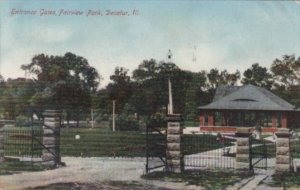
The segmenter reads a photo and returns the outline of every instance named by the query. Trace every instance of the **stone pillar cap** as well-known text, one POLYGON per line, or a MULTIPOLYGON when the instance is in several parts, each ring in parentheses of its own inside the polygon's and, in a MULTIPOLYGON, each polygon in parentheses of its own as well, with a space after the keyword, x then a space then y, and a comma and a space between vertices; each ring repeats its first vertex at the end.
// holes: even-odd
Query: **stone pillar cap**
POLYGON ((278 138, 283 137, 290 137, 292 134, 290 129, 286 128, 279 128, 277 132, 275 133, 277 137, 280 137, 278 138))
POLYGON ((60 110, 45 110, 42 115, 45 116, 56 116, 61 114, 63 112, 60 110))
POLYGON ((287 133, 291 131, 290 129, 286 128, 279 128, 277 132, 283 133, 281 132, 283 132, 287 133))
POLYGON ((167 117, 167 121, 183 121, 183 118, 181 114, 168 114, 167 117))
POLYGON ((236 128, 238 133, 250 133, 251 132, 251 128, 247 127, 238 127, 236 128))
POLYGON ((236 130, 237 128, 236 135, 238 137, 250 137, 252 133, 251 132, 251 128, 247 127, 237 127, 236 130))

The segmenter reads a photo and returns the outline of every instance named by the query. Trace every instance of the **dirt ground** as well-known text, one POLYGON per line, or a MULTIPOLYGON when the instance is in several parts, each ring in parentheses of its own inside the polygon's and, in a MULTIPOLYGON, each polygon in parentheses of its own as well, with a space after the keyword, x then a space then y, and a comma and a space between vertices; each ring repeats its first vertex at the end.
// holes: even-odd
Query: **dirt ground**
POLYGON ((43 171, 39 172, 26 172, 12 175, 0 176, 0 190, 16 190, 31 187, 43 186, 56 183, 66 183, 70 182, 85 183, 95 183, 112 180, 117 181, 137 181, 141 180, 140 177, 144 172, 145 166, 145 158, 123 158, 93 158, 63 157, 62 161, 66 163, 67 166, 52 170, 43 171))
MULTIPOLYGON (((94 185, 102 187, 113 181, 117 183, 125 182, 131 184, 137 184, 137 189, 159 189, 169 189, 173 190, 180 189, 180 190, 187 189, 202 189, 199 187, 188 186, 184 183, 173 183, 149 180, 145 180, 140 178, 145 172, 145 165, 146 161, 145 158, 89 158, 67 157, 63 157, 62 161, 66 163, 66 167, 56 168, 58 169, 35 172, 26 172, 10 175, 0 176, 0 190, 21 190, 34 188, 35 189, 45 189, 42 187, 54 184, 54 186, 62 184, 67 184, 68 187, 72 187, 75 183, 75 190, 78 184, 84 187, 80 189, 83 189, 94 185)), ((116 189, 124 189, 120 188, 117 185, 116 189)), ((112 185, 110 189, 115 189, 112 185)))

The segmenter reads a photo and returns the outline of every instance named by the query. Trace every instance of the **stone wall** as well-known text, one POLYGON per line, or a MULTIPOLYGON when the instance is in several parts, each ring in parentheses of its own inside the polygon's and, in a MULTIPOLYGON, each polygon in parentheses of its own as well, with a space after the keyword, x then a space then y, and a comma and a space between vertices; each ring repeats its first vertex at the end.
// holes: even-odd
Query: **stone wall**
POLYGON ((168 115, 167 137, 167 144, 166 157, 167 163, 166 170, 169 171, 173 172, 178 173, 182 172, 184 168, 183 158, 182 149, 182 144, 181 146, 182 140, 182 133, 183 135, 182 122, 183 120, 181 115, 177 114, 171 114, 173 115, 168 115))
POLYGON ((279 172, 286 172, 291 171, 291 159, 290 144, 290 140, 291 134, 289 131, 289 129, 284 128, 280 128, 276 134, 277 138, 276 145, 276 171, 279 172))
POLYGON ((250 135, 251 137, 250 129, 248 128, 237 128, 237 132, 236 135, 237 139, 236 156, 236 169, 243 170, 248 170, 250 166, 250 135))
POLYGON ((46 110, 43 114, 44 118, 43 135, 43 144, 45 147, 42 154, 42 159, 44 164, 49 166, 56 167, 61 162, 60 149, 60 138, 61 112, 56 110, 46 110))

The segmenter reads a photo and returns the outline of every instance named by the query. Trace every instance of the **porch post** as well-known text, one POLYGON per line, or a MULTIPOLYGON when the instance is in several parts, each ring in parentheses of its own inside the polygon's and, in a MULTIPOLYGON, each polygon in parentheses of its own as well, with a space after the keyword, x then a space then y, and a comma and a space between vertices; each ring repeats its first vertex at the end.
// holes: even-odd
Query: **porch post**
POLYGON ((169 171, 177 173, 181 173, 184 169, 184 160, 182 150, 182 136, 183 132, 182 123, 183 119, 181 115, 179 114, 169 114, 167 118, 168 123, 167 130, 167 142, 166 157, 167 163, 166 170, 169 171))
POLYGON ((44 148, 42 154, 42 159, 44 164, 49 166, 51 167, 55 167, 59 164, 61 163, 60 146, 60 138, 61 112, 57 110, 46 110, 43 114, 44 118, 43 131, 43 144, 44 148))
POLYGON ((0 127, 0 162, 3 162, 4 160, 4 132, 3 127, 0 127))
POLYGON ((276 134, 277 138, 276 145, 276 171, 279 172, 286 172, 291 171, 291 159, 290 142, 291 132, 290 134, 289 129, 284 128, 280 128, 276 134))
POLYGON ((272 115, 272 128, 277 128, 277 112, 274 112, 272 115))
POLYGON ((237 138, 236 157, 236 169, 246 170, 246 169, 248 170, 250 166, 250 137, 251 135, 250 130, 249 128, 239 127, 241 128, 237 128, 236 136, 237 138))
POLYGON ((204 113, 202 112, 201 111, 199 119, 200 123, 200 126, 204 126, 205 120, 204 113))
POLYGON ((287 128, 287 113, 286 112, 282 112, 282 116, 281 127, 283 128, 287 128))
POLYGON ((223 111, 224 121, 224 126, 228 126, 228 115, 227 111, 223 111))
POLYGON ((214 126, 214 116, 213 112, 209 111, 211 112, 208 112, 208 126, 214 126))

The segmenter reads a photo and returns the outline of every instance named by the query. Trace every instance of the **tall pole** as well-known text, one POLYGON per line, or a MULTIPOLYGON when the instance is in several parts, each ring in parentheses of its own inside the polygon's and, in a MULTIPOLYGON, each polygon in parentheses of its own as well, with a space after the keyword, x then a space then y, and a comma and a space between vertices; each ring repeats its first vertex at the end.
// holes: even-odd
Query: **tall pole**
POLYGON ((168 83, 169 95, 169 99, 168 110, 168 114, 173 114, 173 105, 172 92, 172 88, 170 79, 168 79, 168 83))
POLYGON ((92 123, 92 128, 94 128, 94 120, 93 113, 93 109, 91 107, 91 121, 92 119, 91 123, 92 121, 91 125, 92 123))
POLYGON ((113 100, 113 122, 112 120, 113 124, 112 123, 113 126, 113 133, 115 130, 115 100, 113 100))

